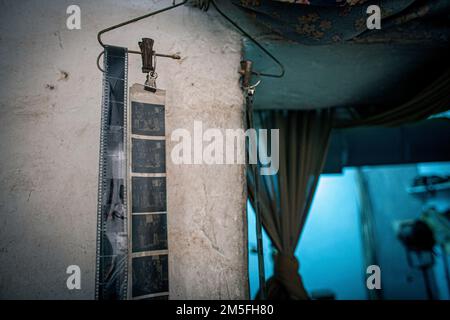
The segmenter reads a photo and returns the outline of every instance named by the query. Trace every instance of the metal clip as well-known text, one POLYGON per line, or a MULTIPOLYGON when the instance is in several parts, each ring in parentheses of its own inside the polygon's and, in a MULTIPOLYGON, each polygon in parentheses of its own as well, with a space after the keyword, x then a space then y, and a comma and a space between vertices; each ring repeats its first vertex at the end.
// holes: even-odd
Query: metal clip
POLYGON ((155 51, 153 50, 154 40, 150 38, 143 38, 141 42, 138 43, 141 50, 142 62, 142 72, 147 74, 144 89, 152 92, 156 92, 156 80, 158 76, 155 70, 156 66, 156 60, 155 51))
POLYGON ((241 61, 241 68, 239 72, 242 76, 242 82, 241 87, 245 94, 250 97, 254 95, 256 87, 260 84, 261 80, 258 80, 256 84, 250 85, 250 81, 252 74, 252 61, 248 60, 244 60, 246 61, 241 61))
POLYGON ((154 71, 150 72, 149 72, 146 77, 146 81, 144 87, 145 90, 152 92, 156 92, 157 89, 156 84, 156 80, 158 76, 158 74, 154 71))
POLYGON ((253 96, 255 92, 257 86, 260 84, 261 80, 258 80, 256 84, 248 86, 249 87, 244 87, 242 88, 246 93, 248 96, 253 96))
POLYGON ((138 43, 141 50, 142 64, 142 71, 143 73, 147 73, 154 72, 155 68, 153 61, 155 52, 153 51, 154 40, 150 38, 143 38, 141 42, 138 43))

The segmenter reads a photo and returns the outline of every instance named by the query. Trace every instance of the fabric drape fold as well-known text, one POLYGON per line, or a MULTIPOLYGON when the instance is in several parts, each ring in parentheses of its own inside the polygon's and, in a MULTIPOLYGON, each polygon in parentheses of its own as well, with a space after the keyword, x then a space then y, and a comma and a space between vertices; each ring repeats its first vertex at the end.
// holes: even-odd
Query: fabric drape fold
MULTIPOLYGON (((298 262, 294 255, 295 250, 308 213, 325 159, 333 122, 333 110, 324 109, 320 110, 296 111, 274 111, 256 112, 255 120, 257 128, 272 129, 279 129, 279 146, 266 146, 265 141, 259 140, 259 146, 270 150, 279 147, 279 172, 275 175, 259 175, 258 198, 258 203, 263 225, 276 249, 274 276, 267 283, 268 299, 308 299, 307 294, 298 271, 298 262)), ((250 201, 255 203, 255 178, 252 170, 247 170, 248 178, 250 201)))
MULTIPOLYGON (((304 226, 325 161, 332 128, 347 128, 373 125, 396 126, 426 119, 432 115, 444 112, 450 109, 450 70, 447 69, 442 75, 407 102, 387 109, 377 110, 351 120, 341 121, 334 120, 334 109, 283 111, 254 111, 254 124, 256 128, 279 129, 279 172, 272 176, 258 176, 257 180, 253 174, 259 170, 247 170, 249 199, 251 203, 257 202, 263 226, 267 232, 276 251, 274 258, 275 263, 274 276, 267 281, 267 299, 309 299, 299 272, 299 265, 294 253, 304 226)), ((265 141, 258 141, 258 147, 270 148, 264 145, 265 141)))
POLYGON ((336 121, 334 126, 337 128, 349 128, 359 126, 372 126, 376 125, 391 126, 396 126, 426 119, 432 115, 447 111, 450 107, 450 69, 446 69, 440 76, 410 100, 398 106, 390 108, 380 111, 376 111, 371 114, 358 118, 346 121, 336 121))

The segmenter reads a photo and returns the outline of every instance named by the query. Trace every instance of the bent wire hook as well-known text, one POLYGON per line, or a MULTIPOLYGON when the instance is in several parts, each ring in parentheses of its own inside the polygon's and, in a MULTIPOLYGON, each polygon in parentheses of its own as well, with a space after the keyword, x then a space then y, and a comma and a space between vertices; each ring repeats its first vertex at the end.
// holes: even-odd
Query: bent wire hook
MULTIPOLYGON (((267 77, 280 78, 284 76, 285 72, 283 64, 253 37, 239 26, 236 22, 231 19, 218 7, 215 0, 202 0, 200 1, 184 0, 177 4, 175 4, 175 0, 172 5, 126 21, 104 29, 98 32, 97 39, 100 45, 104 48, 108 45, 102 41, 102 35, 113 30, 120 28, 127 25, 152 16, 165 12, 183 5, 189 2, 197 3, 197 6, 204 11, 209 10, 209 4, 211 3, 218 13, 231 24, 241 33, 248 38, 270 58, 278 65, 280 72, 276 74, 272 73, 252 72, 252 74, 263 77, 267 77)), ((155 56, 170 58, 175 59, 180 59, 180 56, 175 54, 166 54, 154 53, 155 56)), ((97 58, 97 67, 104 73, 99 64, 100 59, 104 52, 103 50, 97 58)), ((142 51, 128 50, 128 53, 137 54, 141 54, 142 51)))
MULTIPOLYGON (((138 21, 158 14, 178 7, 183 5, 188 2, 188 0, 184 0, 177 4, 174 3, 173 5, 151 12, 142 16, 137 17, 118 24, 112 26, 99 31, 97 35, 97 39, 100 45, 104 48, 109 45, 102 42, 102 35, 113 30, 120 28, 127 25, 138 21)), ((164 57, 169 58, 176 59, 180 59, 180 56, 175 54, 169 55, 171 54, 166 54, 154 53, 154 56, 164 57)), ((105 53, 102 51, 97 58, 97 66, 101 72, 105 72, 101 68, 99 63, 101 56, 105 53)), ((128 50, 127 49, 128 53, 137 54, 141 54, 141 51, 128 50)))

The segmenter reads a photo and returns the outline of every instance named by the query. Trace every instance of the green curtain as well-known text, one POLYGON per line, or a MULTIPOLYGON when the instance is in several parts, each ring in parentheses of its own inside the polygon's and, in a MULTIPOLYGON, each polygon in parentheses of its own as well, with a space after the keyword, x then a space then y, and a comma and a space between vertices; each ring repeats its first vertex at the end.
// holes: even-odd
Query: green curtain
MULTIPOLYGON (((259 175, 258 198, 258 206, 260 210, 262 223, 276 249, 274 275, 267 283, 267 299, 308 299, 307 294, 298 271, 299 266, 294 253, 310 207, 325 160, 333 121, 333 110, 322 110, 298 111, 276 111, 256 112, 257 127, 272 129, 279 129, 279 172, 275 175, 259 175)), ((255 178, 252 170, 247 170, 250 201, 255 203, 255 178)), ((272 148, 275 146, 262 146, 272 148)), ((259 141, 261 145, 265 141, 259 141)))

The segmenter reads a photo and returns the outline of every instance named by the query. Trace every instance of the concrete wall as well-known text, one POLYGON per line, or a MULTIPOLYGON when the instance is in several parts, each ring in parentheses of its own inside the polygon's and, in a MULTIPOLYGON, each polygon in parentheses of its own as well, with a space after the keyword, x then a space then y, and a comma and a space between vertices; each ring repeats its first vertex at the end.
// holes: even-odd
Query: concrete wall
MULTIPOLYGON (((94 295, 97 184, 101 91, 101 74, 94 65, 101 48, 96 41, 96 33, 100 29, 169 4, 172 1, 121 1, 117 0, 75 1, 10 1, 0 4, 0 249, 0 298, 77 299, 92 299, 94 295), (66 267, 73 264, 79 265, 82 271, 82 290, 69 291, 66 287, 66 267), (66 25, 66 7, 77 3, 81 8, 81 30, 67 30, 66 25)), ((173 165, 169 158, 168 167, 170 286, 171 298, 247 298, 247 268, 245 202, 245 182, 242 166, 173 165)), ((158 86, 167 90, 167 115, 168 155, 173 145, 170 141, 170 132, 177 128, 193 129, 193 120, 202 120, 204 127, 235 128, 242 127, 242 96, 239 88, 237 71, 240 59, 240 37, 213 12, 204 13, 197 9, 182 7, 163 15, 142 21, 105 36, 104 41, 137 49, 137 41, 144 37, 154 38, 156 51, 167 53, 179 52, 183 58, 179 61, 158 59, 158 86)), ((144 81, 139 55, 130 55, 129 84, 144 81)))

